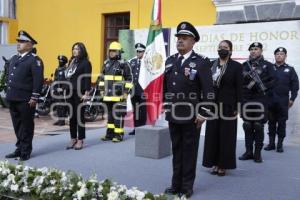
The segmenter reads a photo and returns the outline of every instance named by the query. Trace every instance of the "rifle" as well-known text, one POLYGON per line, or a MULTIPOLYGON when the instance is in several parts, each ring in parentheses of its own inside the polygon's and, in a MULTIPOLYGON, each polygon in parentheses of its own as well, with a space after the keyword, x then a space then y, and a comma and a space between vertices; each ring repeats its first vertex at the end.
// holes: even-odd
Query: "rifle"
POLYGON ((248 67, 249 65, 250 71, 245 75, 248 75, 252 80, 247 86, 248 89, 250 89, 256 84, 257 84, 262 93, 265 95, 265 92, 267 89, 264 85, 256 70, 252 69, 251 65, 250 65, 249 61, 247 61, 248 67))

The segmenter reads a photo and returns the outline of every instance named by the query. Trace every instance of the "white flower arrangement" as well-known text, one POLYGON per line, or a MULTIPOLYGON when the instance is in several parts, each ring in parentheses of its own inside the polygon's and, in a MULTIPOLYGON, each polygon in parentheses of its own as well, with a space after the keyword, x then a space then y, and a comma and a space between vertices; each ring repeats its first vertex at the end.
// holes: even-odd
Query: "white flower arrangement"
MULTIPOLYGON (((167 200, 168 198, 164 194, 154 195, 146 191, 141 191, 134 187, 129 189, 124 185, 119 185, 116 183, 109 180, 98 181, 96 176, 93 176, 87 180, 85 180, 80 176, 71 171, 65 172, 55 169, 43 167, 44 168, 34 168, 18 164, 18 165, 11 164, 7 161, 0 161, 0 200, 1 196, 21 199, 50 200, 117 200, 167 200)), ((182 200, 187 199, 184 197, 175 197, 176 200, 182 200)))

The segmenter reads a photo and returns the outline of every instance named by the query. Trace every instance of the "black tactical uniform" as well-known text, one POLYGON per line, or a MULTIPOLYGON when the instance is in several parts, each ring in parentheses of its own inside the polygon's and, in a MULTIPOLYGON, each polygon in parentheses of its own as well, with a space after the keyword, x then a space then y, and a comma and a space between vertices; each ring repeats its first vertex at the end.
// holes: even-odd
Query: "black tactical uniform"
MULTIPOLYGON (((195 123, 196 116, 200 113, 202 116, 206 114, 202 107, 203 106, 198 107, 200 102, 204 101, 208 101, 209 97, 214 98, 212 77, 210 67, 211 65, 209 59, 197 54, 193 50, 184 55, 176 54, 168 57, 165 63, 166 68, 164 74, 164 86, 163 88, 166 119, 169 123, 169 129, 172 143, 173 161, 173 167, 172 186, 166 189, 165 193, 180 193, 184 194, 188 197, 193 194, 193 186, 196 174, 196 168, 198 148, 199 146, 200 130, 195 123), (185 75, 185 68, 189 69, 189 75, 185 75)), ((199 35, 195 28, 189 22, 183 22, 178 25, 176 36, 187 35, 194 37, 195 41, 199 41, 199 35)))
MULTIPOLYGON (((261 154, 261 150, 263 146, 264 136, 264 125, 267 121, 267 112, 269 97, 271 90, 274 86, 275 82, 275 72, 273 64, 263 59, 262 55, 261 57, 254 60, 250 59, 243 63, 243 84, 242 117, 244 121, 243 127, 245 134, 245 141, 246 151, 243 155, 238 158, 242 160, 254 159, 255 162, 262 162, 261 154), (246 109, 261 109, 261 111, 246 111, 246 109), (253 144, 255 141, 255 149, 253 155, 253 144)), ((249 50, 253 47, 258 47, 262 49, 262 44, 256 42, 250 45, 249 50)))
MULTIPOLYGON (((297 96, 299 88, 299 80, 294 68, 285 63, 279 66, 277 64, 273 65, 275 66, 277 82, 272 94, 271 104, 268 110, 269 112, 269 119, 268 123, 269 127, 269 145, 264 150, 271 150, 275 149, 275 138, 277 133, 278 138, 277 147, 277 152, 283 152, 282 143, 286 135, 286 121, 288 118, 289 100, 294 102, 297 96), (288 94, 291 92, 291 95, 288 94)), ((280 51, 286 54, 287 52, 285 48, 281 47, 275 50, 274 54, 280 51)))
MULTIPOLYGON (((8 71, 7 90, 7 99, 9 103, 9 107, 14 129, 17 139, 16 148, 15 152, 10 154, 6 155, 6 158, 11 158, 20 157, 20 160, 28 160, 32 151, 32 141, 34 133, 34 119, 35 107, 30 107, 28 103, 31 99, 37 101, 40 92, 42 87, 43 75, 43 70, 41 64, 31 52, 20 55, 16 55, 11 58, 8 71)), ((20 31, 17 40, 23 42, 31 42, 34 44, 38 43, 28 34, 24 31, 20 31)))
POLYGON ((114 142, 119 142, 123 140, 124 132, 124 117, 126 114, 126 98, 124 98, 124 95, 127 95, 129 91, 132 87, 132 75, 130 67, 128 62, 120 58, 114 59, 108 59, 104 62, 102 75, 99 84, 100 90, 104 90, 104 94, 103 101, 106 103, 108 111, 107 128, 106 135, 100 139, 104 140, 111 140, 114 142))
MULTIPOLYGON (((67 57, 62 55, 59 55, 57 58, 59 62, 59 66, 56 69, 54 75, 54 91, 55 95, 59 96, 59 99, 55 100, 59 103, 63 103, 62 104, 66 103, 65 94, 67 88, 66 87, 67 85, 63 82, 67 80, 66 79, 65 75, 66 65, 68 61, 67 57)), ((66 116, 66 111, 67 113, 66 107, 62 105, 57 105, 59 106, 56 106, 58 121, 53 124, 56 125, 65 125, 65 121, 64 119, 66 116)))
MULTIPOLYGON (((131 93, 131 101, 133 108, 134 127, 137 127, 142 126, 146 124, 147 116, 147 111, 145 103, 144 91, 139 83, 139 76, 141 64, 141 59, 140 59, 136 57, 130 61, 131 71, 132 71, 133 85, 134 87, 131 93)), ((142 44, 138 42, 135 46, 135 47, 137 51, 145 51, 146 47, 142 44)), ((135 131, 134 130, 129 134, 134 136, 135 132, 135 131)))

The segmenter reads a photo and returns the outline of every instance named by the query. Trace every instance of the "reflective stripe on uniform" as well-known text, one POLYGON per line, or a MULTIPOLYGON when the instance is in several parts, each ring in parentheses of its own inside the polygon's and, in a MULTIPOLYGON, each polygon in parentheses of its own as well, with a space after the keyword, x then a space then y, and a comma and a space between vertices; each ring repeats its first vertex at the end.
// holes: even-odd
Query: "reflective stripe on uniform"
POLYGON ((126 83, 125 86, 125 88, 131 89, 133 86, 133 84, 131 83, 126 83))
POLYGON ((118 96, 104 96, 103 101, 109 101, 118 102, 122 100, 123 100, 123 98, 118 96))
POLYGON ((107 123, 107 128, 110 129, 114 129, 115 127, 115 125, 110 123, 107 123))
POLYGON ((104 82, 102 81, 100 81, 98 85, 100 86, 104 86, 104 82))
POLYGON ((122 128, 115 128, 114 131, 114 133, 118 133, 119 134, 124 133, 124 129, 122 128))
POLYGON ((110 75, 105 75, 104 78, 104 80, 111 80, 122 81, 123 80, 123 76, 116 75, 118 76, 110 75))

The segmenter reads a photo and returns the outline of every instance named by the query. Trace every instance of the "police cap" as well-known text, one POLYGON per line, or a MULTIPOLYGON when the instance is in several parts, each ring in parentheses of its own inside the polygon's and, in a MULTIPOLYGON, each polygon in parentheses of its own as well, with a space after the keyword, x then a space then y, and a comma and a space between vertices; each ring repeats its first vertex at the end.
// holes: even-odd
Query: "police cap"
POLYGON ((278 47, 274 52, 274 56, 277 52, 285 52, 283 53, 287 54, 287 52, 286 48, 282 47, 278 47))
POLYGON ((146 47, 146 46, 140 43, 136 43, 138 44, 135 44, 135 49, 138 51, 145 51, 146 47))
POLYGON ((251 44, 248 49, 250 52, 251 48, 256 47, 261 48, 259 49, 263 49, 263 45, 259 42, 255 42, 251 44))
POLYGON ((26 31, 22 30, 18 32, 18 36, 16 40, 19 41, 24 41, 31 42, 33 44, 37 44, 37 41, 30 36, 26 31))
POLYGON ((177 37, 180 35, 188 35, 194 37, 194 39, 197 43, 200 39, 200 37, 198 31, 196 29, 191 23, 187 22, 181 22, 177 27, 177 33, 174 35, 177 37))

